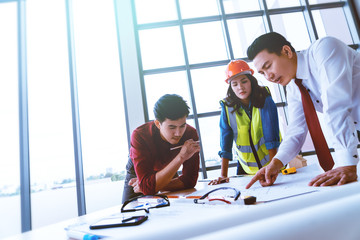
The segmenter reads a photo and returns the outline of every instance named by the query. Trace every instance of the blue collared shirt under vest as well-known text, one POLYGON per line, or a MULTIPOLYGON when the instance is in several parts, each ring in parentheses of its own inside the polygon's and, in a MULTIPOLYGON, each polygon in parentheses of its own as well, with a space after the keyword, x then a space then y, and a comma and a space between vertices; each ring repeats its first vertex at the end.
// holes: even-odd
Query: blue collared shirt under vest
MULTIPOLYGON (((260 109, 261 120, 263 125, 263 132, 265 141, 265 145, 268 150, 278 148, 280 144, 279 129, 278 117, 277 112, 277 108, 270 95, 265 100, 264 107, 260 109)), ((229 126, 226 112, 225 107, 223 102, 220 102, 222 109, 220 119, 220 141, 221 151, 218 153, 221 158, 225 158, 231 160, 233 159, 232 152, 233 140, 234 142, 233 133, 234 135, 232 128, 229 126)), ((244 108, 245 111, 248 110, 244 108)))

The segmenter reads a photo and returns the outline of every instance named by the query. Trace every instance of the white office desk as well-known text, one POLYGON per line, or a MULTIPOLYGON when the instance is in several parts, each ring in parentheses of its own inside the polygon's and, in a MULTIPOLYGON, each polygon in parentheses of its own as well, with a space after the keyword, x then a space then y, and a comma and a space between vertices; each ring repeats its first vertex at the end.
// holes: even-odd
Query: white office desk
POLYGON ((321 239, 332 240, 360 240, 360 194, 356 194, 329 201, 318 204, 270 217, 251 222, 196 236, 190 240, 207 240, 230 239, 255 240, 271 239, 282 240, 317 240, 321 239))
POLYGON ((49 240, 60 240, 68 239, 66 232, 64 229, 67 226, 79 222, 93 221, 94 219, 98 219, 103 217, 120 211, 120 206, 110 208, 106 209, 92 213, 79 217, 60 222, 43 227, 27 232, 20 234, 14 235, 10 237, 3 239, 4 240, 49 240))
MULTIPOLYGON (((233 233, 232 231, 238 232, 239 227, 262 221, 276 222, 276 226, 283 226, 276 221, 285 221, 281 218, 277 219, 276 217, 284 215, 301 210, 308 211, 309 207, 313 207, 320 206, 328 202, 355 195, 360 194, 360 183, 357 182, 338 187, 334 187, 316 188, 307 186, 308 182, 315 176, 321 172, 317 165, 314 165, 299 169, 297 173, 292 175, 285 175, 279 174, 278 178, 273 186, 264 188, 257 183, 249 190, 245 190, 245 186, 251 177, 232 178, 230 183, 223 184, 215 186, 207 186, 207 183, 199 182, 195 190, 189 190, 172 193, 171 195, 180 195, 185 194, 202 195, 208 190, 222 186, 228 186, 235 187, 241 191, 242 195, 252 195, 256 196, 258 201, 264 201, 292 194, 299 193, 315 189, 319 191, 311 193, 272 202, 254 205, 198 205, 194 204, 192 199, 170 199, 171 206, 157 209, 150 209, 149 219, 141 225, 137 226, 117 228, 102 230, 95 230, 89 231, 87 224, 97 220, 120 212, 120 206, 108 209, 45 227, 9 238, 7 239, 66 239, 66 231, 63 229, 71 224, 80 224, 76 230, 83 230, 100 235, 111 236, 115 239, 172 239, 201 238, 209 233, 233 233)), ((343 220, 334 219, 331 221, 334 225, 343 220)), ((354 207, 360 208, 360 203, 354 207)), ((328 206, 342 206, 336 204, 328 206)))

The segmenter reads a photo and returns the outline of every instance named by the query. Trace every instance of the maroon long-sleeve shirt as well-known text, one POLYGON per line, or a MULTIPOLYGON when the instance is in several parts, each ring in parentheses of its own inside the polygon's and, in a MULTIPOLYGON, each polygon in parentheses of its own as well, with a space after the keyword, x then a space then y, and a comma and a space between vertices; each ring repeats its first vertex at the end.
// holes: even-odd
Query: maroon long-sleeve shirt
MULTIPOLYGON (((159 129, 158 129, 153 121, 144 124, 135 129, 132 134, 131 141, 130 156, 134 164, 135 171, 143 194, 156 194, 155 190, 156 182, 155 174, 169 164, 176 156, 180 152, 181 148, 174 150, 170 150, 170 148, 184 144, 185 141, 189 139, 198 140, 198 136, 196 130, 187 123, 185 132, 178 144, 173 145, 161 138, 159 129)), ((199 169, 199 153, 195 153, 192 157, 183 163, 182 174, 179 178, 183 183, 186 188, 191 188, 195 186, 197 181, 199 169)))

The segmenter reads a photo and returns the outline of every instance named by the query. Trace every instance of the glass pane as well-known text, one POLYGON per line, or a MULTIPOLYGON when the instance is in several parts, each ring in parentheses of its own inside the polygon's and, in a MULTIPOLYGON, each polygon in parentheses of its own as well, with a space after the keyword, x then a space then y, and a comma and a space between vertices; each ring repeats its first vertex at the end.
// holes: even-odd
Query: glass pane
POLYGON ((186 43, 189 59, 190 64, 208 62, 222 60, 227 59, 226 43, 224 42, 222 26, 220 21, 215 22, 211 22, 198 24, 185 25, 184 28, 186 43))
POLYGON ((316 10, 312 12, 313 14, 314 20, 319 38, 326 36, 332 36, 337 38, 341 40, 347 44, 353 44, 354 42, 351 36, 347 22, 342 8, 332 8, 330 9, 316 10))
POLYGON ((226 15, 227 14, 242 12, 253 11, 260 10, 259 1, 257 1, 251 0, 253 1, 245 0, 223 0, 223 2, 226 15))
POLYGON ((164 28, 145 30, 139 31, 140 46, 141 50, 143 69, 151 69, 169 67, 175 66, 184 65, 184 58, 179 27, 168 27, 164 28))
POLYGON ((128 148, 121 79, 117 42, 115 19, 112 0, 78 0, 73 2, 77 76, 81 132, 83 165, 84 169, 87 213, 113 206, 121 203, 123 181, 111 181, 123 179, 125 173, 124 169, 127 162, 128 148), (95 12, 98 18, 92 17, 95 12))
POLYGON ((298 12, 299 13, 293 13, 273 15, 270 16, 273 26, 274 31, 279 33, 283 35, 292 45, 295 49, 297 51, 303 50, 309 47, 310 43, 310 40, 307 27, 306 26, 304 18, 302 13, 298 12))
POLYGON ((204 155, 206 167, 217 165, 221 165, 221 159, 218 155, 218 152, 221 150, 220 145, 220 129, 219 127, 220 115, 218 116, 199 118, 199 123, 200 127, 202 144, 204 155))
POLYGON ((0 163, 0 239, 16 234, 21 232, 20 199, 20 186, 19 145, 19 128, 18 85, 18 75, 17 24, 17 8, 16 1, 12 3, 4 3, 0 4, 0 34, 1 32, 0 42, 0 96, 0 163))
POLYGON ((176 20, 178 19, 177 14, 175 2, 175 0, 135 0, 135 4, 137 20, 137 23, 140 24, 148 23, 165 21, 176 20))
POLYGON ((265 33, 265 30, 262 18, 260 17, 253 17, 251 18, 247 18, 232 20, 228 20, 228 27, 232 45, 233 51, 235 58, 242 58, 247 57, 247 49, 250 44, 259 36, 265 33))
POLYGON ((339 2, 343 0, 309 0, 309 4, 317 4, 324 3, 335 2, 339 2))
POLYGON ((72 126, 71 105, 68 60, 68 54, 66 29, 65 4, 63 0, 28 0, 27 8, 28 70, 29 114, 30 168, 31 183, 32 225, 35 228, 77 216, 77 205, 75 183, 74 184, 75 174, 72 126))
POLYGON ((177 94, 181 96, 187 103, 190 108, 190 115, 193 111, 192 108, 187 79, 186 72, 182 71, 178 72, 175 72, 159 74, 150 75, 146 75, 144 78, 145 84, 147 105, 148 109, 149 119, 154 119, 153 109, 156 102, 159 98, 166 94, 177 94))
POLYGON ((266 0, 268 9, 279 8, 289 7, 300 6, 300 1, 298 0, 266 0))
POLYGON ((187 118, 186 123, 196 129, 195 123, 194 119, 188 119, 187 118))
POLYGON ((200 113, 211 112, 220 110, 220 106, 219 101, 226 97, 227 90, 229 85, 225 83, 225 72, 226 66, 221 66, 219 67, 214 67, 210 68, 200 69, 191 70, 192 81, 194 90, 197 112, 200 113))
POLYGON ((181 16, 183 19, 190 18, 203 17, 208 16, 219 15, 217 0, 179 0, 179 3, 181 11, 181 16))

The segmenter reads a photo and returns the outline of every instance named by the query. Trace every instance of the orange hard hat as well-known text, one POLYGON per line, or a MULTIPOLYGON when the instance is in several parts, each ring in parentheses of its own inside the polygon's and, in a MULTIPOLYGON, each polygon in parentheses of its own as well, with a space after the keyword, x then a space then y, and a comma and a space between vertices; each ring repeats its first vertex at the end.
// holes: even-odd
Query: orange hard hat
POLYGON ((231 60, 227 66, 226 71, 226 75, 227 79, 224 81, 228 84, 230 79, 238 75, 246 74, 250 74, 253 75, 254 73, 254 72, 245 61, 241 60, 231 60))

